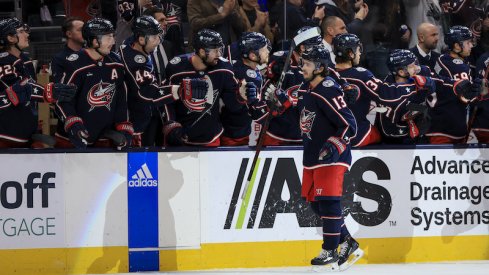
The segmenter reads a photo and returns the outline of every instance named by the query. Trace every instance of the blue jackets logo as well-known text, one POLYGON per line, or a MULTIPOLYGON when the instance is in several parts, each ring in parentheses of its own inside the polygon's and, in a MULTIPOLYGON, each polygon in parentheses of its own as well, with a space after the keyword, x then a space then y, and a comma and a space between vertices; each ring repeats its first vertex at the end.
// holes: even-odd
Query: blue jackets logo
POLYGON ((128 183, 129 187, 157 187, 158 185, 158 181, 154 179, 152 174, 149 169, 146 163, 144 163, 131 178, 128 183))

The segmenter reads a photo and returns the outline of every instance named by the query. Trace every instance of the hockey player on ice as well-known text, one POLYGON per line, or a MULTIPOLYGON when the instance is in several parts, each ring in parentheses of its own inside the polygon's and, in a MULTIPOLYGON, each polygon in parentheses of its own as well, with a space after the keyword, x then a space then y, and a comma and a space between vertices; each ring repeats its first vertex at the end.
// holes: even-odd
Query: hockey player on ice
POLYGON ((303 161, 302 196, 309 202, 314 212, 321 217, 323 224, 323 242, 320 254, 311 260, 311 265, 326 266, 333 270, 346 269, 360 258, 364 254, 357 243, 348 232, 342 214, 341 202, 344 174, 347 170, 351 162, 351 149, 350 140, 355 137, 357 128, 354 115, 345 102, 341 88, 332 78, 328 76, 329 53, 323 46, 313 46, 301 56, 303 61, 301 69, 305 80, 309 85, 309 89, 299 97, 297 106, 300 111, 300 129, 304 146, 303 161), (340 246, 340 252, 336 251, 340 246))

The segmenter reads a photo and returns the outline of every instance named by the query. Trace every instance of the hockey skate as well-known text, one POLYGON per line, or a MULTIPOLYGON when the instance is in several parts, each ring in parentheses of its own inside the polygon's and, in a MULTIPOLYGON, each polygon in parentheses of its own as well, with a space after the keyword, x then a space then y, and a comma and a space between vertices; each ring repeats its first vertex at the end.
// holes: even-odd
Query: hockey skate
POLYGON ((359 243, 350 236, 347 236, 344 242, 340 244, 340 253, 338 257, 338 264, 341 272, 342 271, 347 269, 351 266, 362 257, 364 253, 362 249, 359 248, 359 243))
POLYGON ((313 271, 319 272, 326 271, 339 271, 338 260, 338 254, 336 250, 328 250, 322 249, 319 255, 311 260, 311 265, 313 265, 313 271))

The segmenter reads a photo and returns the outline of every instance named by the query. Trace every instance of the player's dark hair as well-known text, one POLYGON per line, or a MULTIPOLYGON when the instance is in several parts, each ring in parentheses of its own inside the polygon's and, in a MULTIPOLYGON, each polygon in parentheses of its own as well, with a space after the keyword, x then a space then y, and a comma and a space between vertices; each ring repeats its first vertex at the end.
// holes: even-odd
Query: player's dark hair
POLYGON ((154 17, 155 14, 157 13, 161 13, 165 14, 163 10, 164 9, 162 9, 158 7, 155 6, 148 8, 144 11, 142 15, 146 15, 154 17))
POLYGON ((61 27, 61 29, 63 37, 68 38, 66 34, 67 31, 71 31, 73 28, 73 22, 76 21, 80 21, 84 22, 83 19, 82 19, 78 17, 68 17, 63 23, 61 27))

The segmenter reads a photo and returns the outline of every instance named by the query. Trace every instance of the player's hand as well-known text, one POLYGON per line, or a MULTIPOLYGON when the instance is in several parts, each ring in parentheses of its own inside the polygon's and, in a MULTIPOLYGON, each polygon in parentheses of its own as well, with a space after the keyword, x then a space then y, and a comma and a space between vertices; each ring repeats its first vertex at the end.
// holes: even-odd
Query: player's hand
POLYGON ((272 103, 272 105, 282 106, 283 105, 288 101, 288 98, 285 92, 281 89, 279 89, 272 84, 271 84, 269 85, 268 85, 265 91, 265 100, 268 102, 272 103))
POLYGON ((346 83, 342 85, 343 95, 343 97, 348 106, 349 106, 355 103, 359 96, 360 92, 358 87, 354 85, 348 84, 350 83, 346 83))
POLYGON ((277 82, 279 79, 283 68, 285 64, 285 59, 282 57, 280 57, 273 61, 267 66, 266 73, 266 77, 273 82, 277 82))
POLYGON ((26 78, 19 81, 17 82, 5 90, 7 96, 12 105, 17 106, 20 104, 24 104, 30 101, 31 99, 32 92, 33 90, 28 78, 26 78))
POLYGON ((258 88, 257 87, 255 83, 251 82, 247 82, 245 85, 245 90, 247 102, 248 105, 253 105, 258 102, 257 93, 258 88))
POLYGON ((122 150, 127 148, 131 146, 132 138, 134 133, 134 129, 132 123, 127 121, 116 124, 116 128, 115 126, 116 131, 123 135, 126 138, 115 144, 117 150, 122 150))
POLYGON ((64 102, 68 102, 72 101, 76 94, 77 88, 77 86, 71 83, 70 84, 56 83, 51 82, 46 85, 44 89, 44 97, 45 101, 49 103, 64 102))
POLYGON ((64 129, 65 131, 68 135, 71 142, 75 147, 76 148, 81 149, 86 148, 88 143, 87 140, 89 136, 88 132, 83 123, 83 120, 79 117, 73 116, 66 118, 64 125, 64 129))
POLYGON ((430 94, 436 91, 436 84, 433 79, 429 78, 431 77, 426 77, 419 75, 415 75, 412 77, 416 86, 417 91, 427 91, 429 95, 430 94))
POLYGON ((182 80, 179 91, 179 95, 182 100, 194 100, 194 103, 200 103, 200 104, 204 103, 209 88, 206 80, 200 79, 191 79, 187 78, 182 80))
POLYGON ((184 132, 184 130, 181 124, 175 121, 168 121, 164 123, 163 127, 163 131, 165 142, 166 145, 173 146, 180 146, 185 145, 187 138, 184 132))
POLYGON ((318 159, 320 163, 334 163, 338 161, 340 157, 341 154, 346 150, 347 146, 347 144, 345 140, 341 138, 337 137, 330 137, 323 145, 319 153, 319 155, 318 159))

